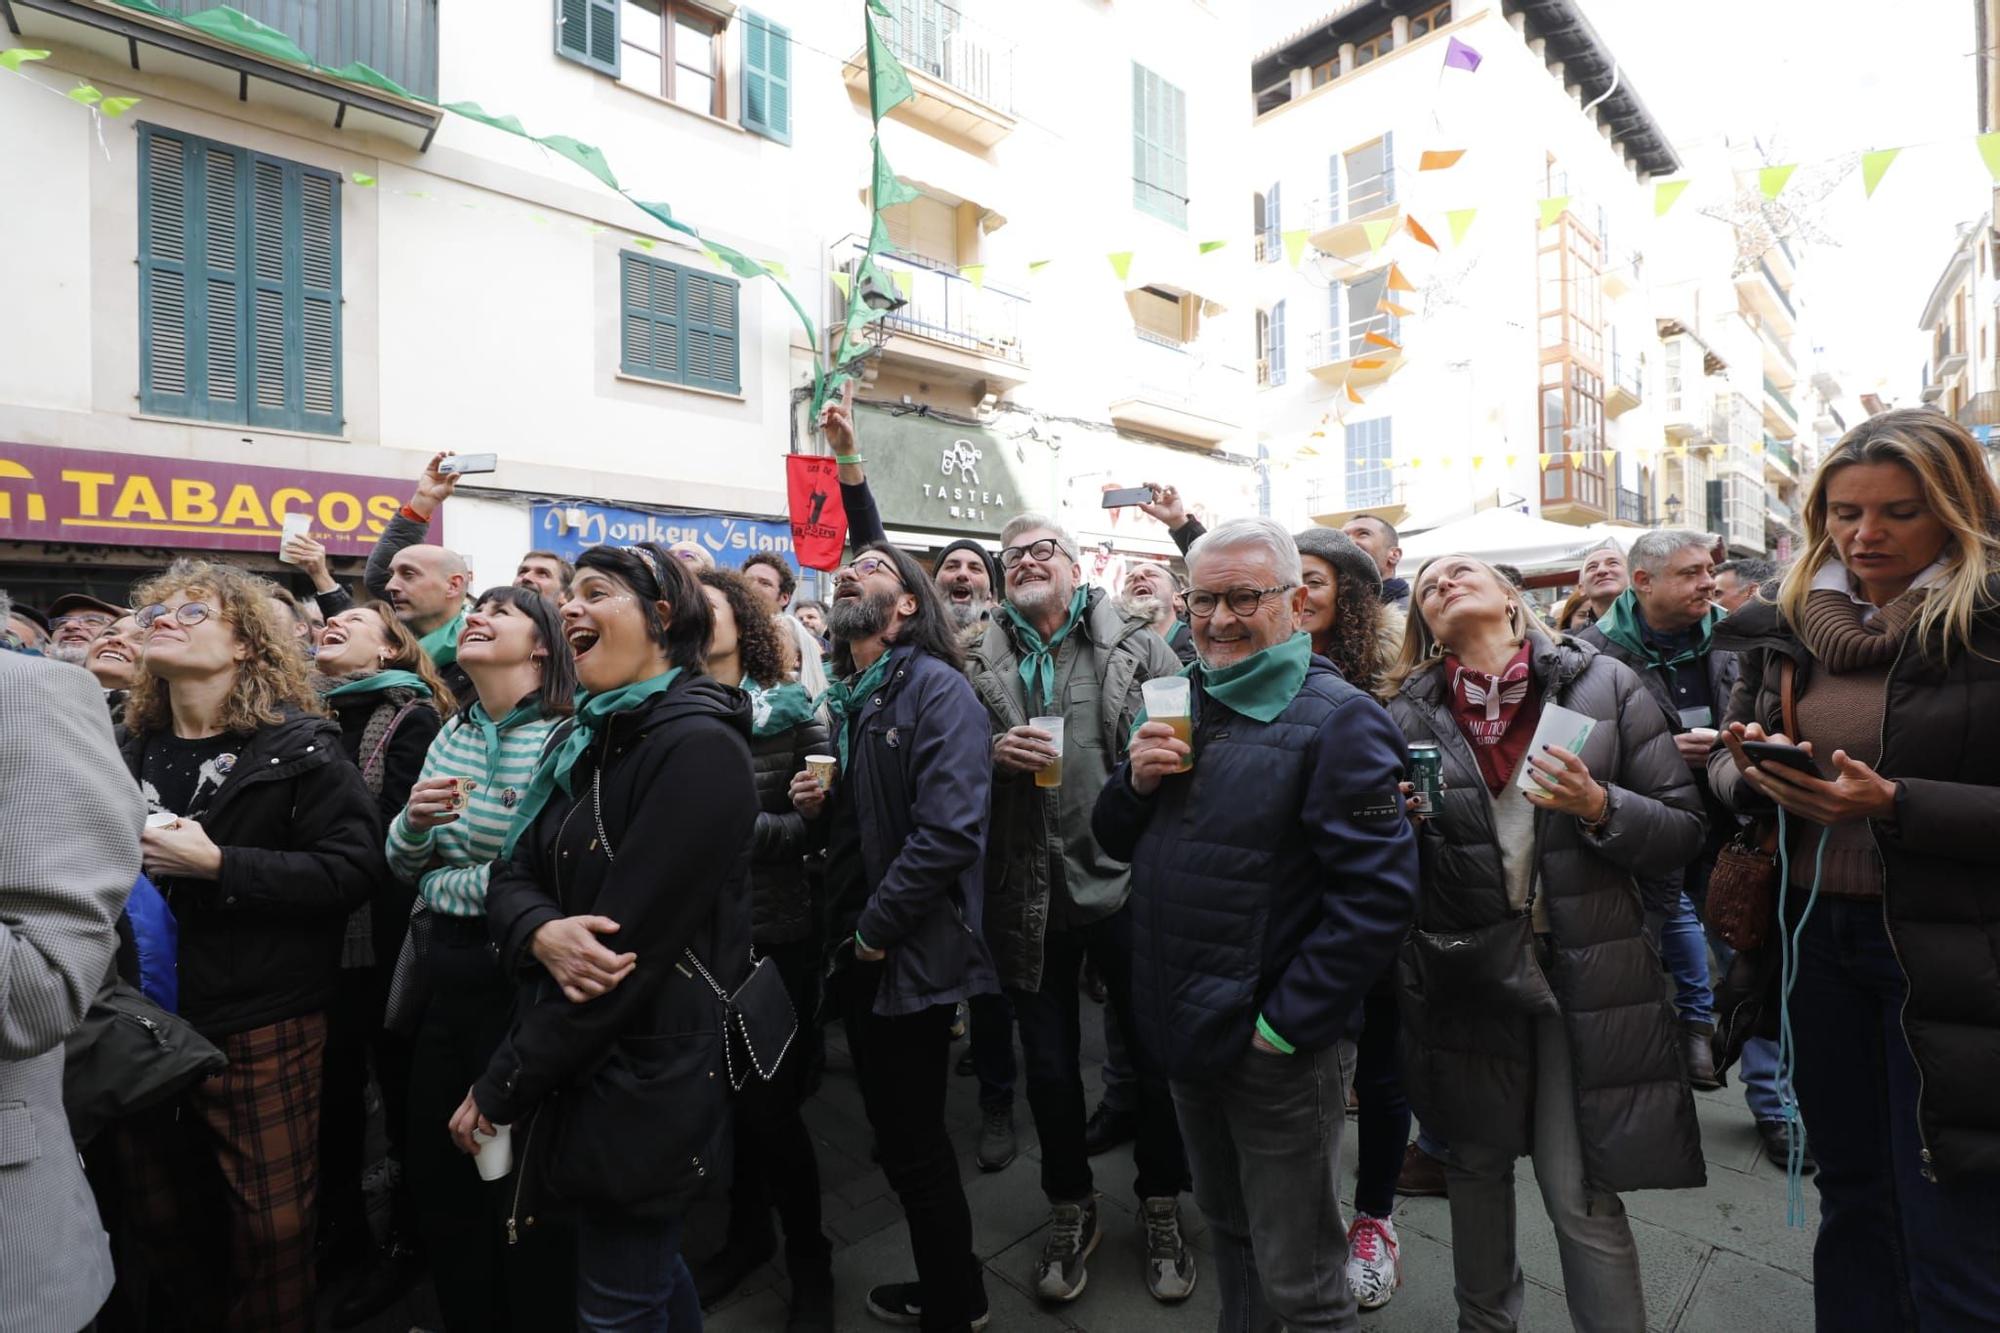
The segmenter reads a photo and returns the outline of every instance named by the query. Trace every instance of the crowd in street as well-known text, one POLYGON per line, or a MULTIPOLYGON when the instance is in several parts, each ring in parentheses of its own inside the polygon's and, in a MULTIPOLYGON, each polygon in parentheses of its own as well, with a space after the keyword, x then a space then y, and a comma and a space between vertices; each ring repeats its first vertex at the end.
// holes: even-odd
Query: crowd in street
POLYGON ((722 569, 699 543, 528 552, 511 582, 478 588, 463 556, 426 538, 458 480, 434 458, 351 590, 308 535, 284 540, 309 597, 222 561, 177 560, 115 603, 80 592, 3 613, 0 754, 0 1330, 299 1330, 366 1321, 427 1276, 446 1330, 699 1330, 703 1312, 782 1252, 791 1333, 826 1333, 844 1308, 923 1330, 984 1329, 993 1316, 945 1104, 953 1072, 978 1080, 980 1170, 1014 1164, 1023 1085, 1049 1217, 1027 1287, 1086 1324, 1090 1267, 1137 1251, 1150 1295, 1170 1307, 1213 1282, 1223 1330, 1350 1330, 1402 1282, 1397 1193, 1446 1196, 1459 1329, 1516 1330, 1523 1314, 1514 1164, 1530 1158, 1577 1329, 1645 1329, 1645 1280, 1621 1194, 1705 1184, 1694 1094, 1735 1076, 1769 1158, 1818 1192, 1813 1292, 1821 1330, 2000 1330, 2000 695, 2000 491, 1968 432, 1932 410, 1891 411, 1854 427, 1812 477, 1795 561, 1723 560, 1710 533, 1663 527, 1589 554, 1566 603, 1545 620, 1510 569, 1454 553, 1400 576, 1399 534, 1374 516, 1294 534, 1265 517, 1198 521, 1173 485, 1147 484, 1185 563, 1135 562, 1113 590, 1086 584, 1077 539, 1047 514, 1015 514, 993 549, 960 540, 926 569, 882 530, 848 408, 833 403, 818 424, 837 457, 852 546, 822 604, 777 555, 722 569), (908 1238, 907 1266, 864 1291, 836 1290, 813 1138, 803 1118, 836 1023, 908 1238), (1094 1159, 1130 1142, 1135 1236, 1102 1201, 1094 1159), (1086 1104, 1082 1025, 1103 1014, 1104 1100, 1086 1104), (696 1205, 727 1204, 721 1237, 684 1229, 696 1205), (1358 1179, 1344 1211, 1341 1146, 1352 1114, 1358 1179), (390 1198, 387 1235, 368 1218, 368 1193, 390 1198))

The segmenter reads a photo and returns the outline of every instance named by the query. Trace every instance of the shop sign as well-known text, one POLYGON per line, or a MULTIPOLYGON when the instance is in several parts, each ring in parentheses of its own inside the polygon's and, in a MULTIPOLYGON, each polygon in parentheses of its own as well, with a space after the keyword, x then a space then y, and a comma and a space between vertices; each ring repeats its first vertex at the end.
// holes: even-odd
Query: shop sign
POLYGON ((862 409, 857 412, 857 433, 872 493, 886 526, 970 536, 997 536, 1011 517, 1021 512, 1048 508, 1040 493, 1025 494, 1023 471, 1016 466, 1013 443, 984 428, 956 424, 926 416, 862 409))
POLYGON ((276 552, 287 514, 305 514, 311 518, 311 535, 333 556, 367 555, 408 497, 412 480, 297 471, 287 468, 207 463, 175 458, 0 443, 0 540, 276 552))
POLYGON ((735 568, 752 554, 768 553, 782 556, 796 571, 797 567, 788 523, 711 514, 657 513, 583 502, 539 503, 532 506, 535 544, 572 560, 589 546, 601 544, 631 544, 648 540, 667 547, 677 542, 698 542, 720 566, 735 568))

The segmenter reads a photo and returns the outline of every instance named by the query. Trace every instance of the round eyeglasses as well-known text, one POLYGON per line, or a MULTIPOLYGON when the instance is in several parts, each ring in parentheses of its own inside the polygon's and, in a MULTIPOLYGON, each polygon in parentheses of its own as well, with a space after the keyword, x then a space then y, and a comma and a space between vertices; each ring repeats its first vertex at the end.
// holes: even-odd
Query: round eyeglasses
POLYGON ((1205 619, 1212 615, 1219 604, 1226 603, 1234 615, 1245 618, 1255 615, 1266 598, 1288 591, 1297 585, 1288 583, 1266 588, 1242 587, 1231 588, 1220 593, 1204 589, 1192 589, 1178 595, 1176 599, 1179 608, 1192 617, 1205 619))
POLYGON ((160 619, 170 614, 182 626, 191 627, 201 624, 216 612, 208 604, 201 602, 188 602, 171 611, 163 604, 152 604, 136 612, 135 617, 138 626, 143 630, 148 630, 160 619))

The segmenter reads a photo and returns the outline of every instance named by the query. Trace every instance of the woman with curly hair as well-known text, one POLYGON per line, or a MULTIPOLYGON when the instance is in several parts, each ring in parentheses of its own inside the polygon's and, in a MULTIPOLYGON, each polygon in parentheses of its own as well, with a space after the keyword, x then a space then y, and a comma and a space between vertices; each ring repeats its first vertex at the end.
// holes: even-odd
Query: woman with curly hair
MULTIPOLYGON (((696 572, 715 616, 707 670, 718 681, 741 684, 752 707, 751 755, 759 797, 751 867, 753 946, 757 956, 774 958, 799 1015, 816 1013, 818 943, 812 925, 811 895, 803 861, 809 842, 806 820, 792 806, 788 790, 793 775, 806 771, 806 755, 827 753, 829 733, 804 688, 789 678, 785 633, 748 580, 735 572, 705 568, 696 572)), ((704 1305, 718 1300, 774 1254, 773 1207, 783 1224, 793 1297, 792 1328, 831 1328, 832 1311, 831 1249, 821 1230, 820 1184, 812 1139, 800 1115, 812 1066, 806 1041, 796 1039, 771 1082, 748 1082, 733 1104, 735 1165, 728 1237, 721 1251, 695 1273, 704 1305)))
POLYGON ((152 1275, 190 1326, 231 1330, 305 1330, 311 1328, 320 1094, 328 1009, 336 994, 345 920, 383 879, 380 817, 360 774, 343 756, 339 728, 321 709, 288 626, 277 623, 262 579, 228 566, 181 560, 137 592, 145 655, 127 703, 124 756, 155 814, 142 838, 143 865, 179 917, 180 1012, 229 1059, 227 1068, 133 1130, 125 1164, 152 1275))

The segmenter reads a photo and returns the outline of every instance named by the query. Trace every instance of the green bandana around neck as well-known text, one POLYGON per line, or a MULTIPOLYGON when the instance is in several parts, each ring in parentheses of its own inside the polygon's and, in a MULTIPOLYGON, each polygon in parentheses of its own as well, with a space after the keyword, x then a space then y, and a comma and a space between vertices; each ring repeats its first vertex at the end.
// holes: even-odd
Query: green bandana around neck
POLYGON ((462 609, 451 621, 422 636, 419 641, 426 654, 437 667, 442 668, 456 662, 458 638, 465 625, 466 612, 462 609))
POLYGON ((1238 714, 1265 724, 1274 720, 1293 702, 1305 682, 1312 654, 1310 634, 1300 630, 1284 642, 1265 649, 1239 662, 1213 670, 1197 662, 1191 669, 1205 694, 1238 714))
POLYGON ((482 703, 475 699, 462 715, 467 724, 477 727, 482 736, 485 752, 485 779, 489 787, 493 784, 501 749, 501 734, 525 723, 537 720, 543 715, 538 698, 530 698, 527 702, 520 704, 497 722, 486 711, 482 703))
POLYGON ((1053 707, 1055 687, 1055 653, 1059 646, 1083 618, 1088 605, 1088 588, 1079 587, 1073 596, 1065 623, 1044 643, 1038 631, 1021 616, 1011 603, 1002 603, 1003 612, 1016 629, 1023 650, 1018 669, 1025 688, 1028 707, 1031 713, 1053 707))
POLYGON ((833 680, 822 699, 832 711, 841 770, 844 775, 848 766, 851 724, 857 718, 868 695, 881 686, 888 674, 893 648, 888 648, 869 668, 847 681, 833 680))
POLYGON ((386 669, 363 676, 335 682, 335 678, 326 678, 327 684, 321 691, 322 697, 328 700, 345 700, 368 696, 398 688, 412 689, 427 699, 431 694, 431 686, 414 672, 400 669, 386 669))
POLYGON ((578 690, 575 724, 562 744, 542 759, 516 812, 515 822, 503 849, 503 856, 510 856, 518 842, 559 787, 567 794, 573 794, 570 775, 579 759, 586 753, 606 718, 632 709, 668 689, 682 673, 677 666, 660 675, 597 694, 578 690))
POLYGON ((1727 615, 1720 607, 1712 606, 1702 620, 1692 627, 1696 632, 1691 646, 1668 660, 1658 646, 1647 638, 1647 626, 1639 609, 1634 590, 1628 587, 1595 626, 1607 639, 1627 649, 1655 667, 1671 668, 1709 651, 1713 630, 1727 615))
POLYGON ((753 719, 753 736, 759 739, 790 731, 813 715, 815 703, 802 686, 795 682, 785 682, 768 689, 746 676, 739 687, 749 696, 753 719))

